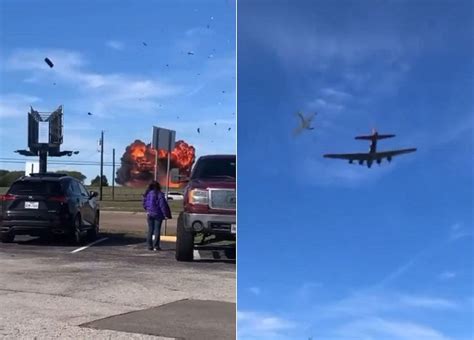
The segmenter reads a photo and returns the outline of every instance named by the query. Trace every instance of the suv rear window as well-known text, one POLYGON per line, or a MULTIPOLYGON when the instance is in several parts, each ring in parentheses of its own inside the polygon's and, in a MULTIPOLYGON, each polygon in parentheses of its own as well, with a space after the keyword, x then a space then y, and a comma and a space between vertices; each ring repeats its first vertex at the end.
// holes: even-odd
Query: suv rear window
POLYGON ((235 157, 230 157, 228 158, 209 158, 201 159, 196 165, 196 167, 192 175, 192 179, 201 178, 224 178, 235 179, 236 175, 236 161, 235 157))
POLYGON ((61 184, 57 181, 21 181, 13 183, 8 192, 9 194, 18 195, 28 195, 32 194, 37 195, 42 195, 61 194, 61 184))

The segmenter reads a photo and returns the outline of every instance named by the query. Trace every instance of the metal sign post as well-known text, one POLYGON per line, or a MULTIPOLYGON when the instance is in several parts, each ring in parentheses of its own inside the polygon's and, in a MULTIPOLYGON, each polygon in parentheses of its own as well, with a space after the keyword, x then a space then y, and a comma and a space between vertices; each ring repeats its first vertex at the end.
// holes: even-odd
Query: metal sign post
MULTIPOLYGON (((168 199, 170 178, 170 165, 171 153, 174 148, 175 144, 175 138, 176 132, 173 130, 166 129, 153 126, 152 141, 152 147, 156 150, 155 163, 155 172, 154 177, 156 181, 157 179, 158 155, 160 149, 166 150, 168 153, 167 162, 166 183, 166 187, 165 196, 167 201, 168 199)), ((165 224, 164 233, 166 236, 167 224, 167 220, 165 220, 165 224)))

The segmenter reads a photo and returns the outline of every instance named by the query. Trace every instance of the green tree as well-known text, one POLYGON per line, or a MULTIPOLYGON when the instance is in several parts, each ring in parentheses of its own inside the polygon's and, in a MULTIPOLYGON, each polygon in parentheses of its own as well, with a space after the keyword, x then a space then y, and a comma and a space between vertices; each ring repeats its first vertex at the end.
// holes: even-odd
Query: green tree
POLYGON ((10 187, 11 185, 14 181, 22 176, 24 176, 25 172, 23 171, 8 171, 5 173, 3 173, 3 176, 0 176, 0 187, 10 187))
MULTIPOLYGON (((91 186, 95 186, 96 187, 100 186, 100 177, 98 174, 91 182, 91 186)), ((102 177, 102 185, 105 187, 109 186, 107 178, 104 174, 102 177)))
POLYGON ((79 171, 63 170, 59 170, 55 172, 58 173, 62 173, 75 178, 79 180, 82 183, 84 183, 84 181, 86 178, 86 176, 80 172, 79 171))

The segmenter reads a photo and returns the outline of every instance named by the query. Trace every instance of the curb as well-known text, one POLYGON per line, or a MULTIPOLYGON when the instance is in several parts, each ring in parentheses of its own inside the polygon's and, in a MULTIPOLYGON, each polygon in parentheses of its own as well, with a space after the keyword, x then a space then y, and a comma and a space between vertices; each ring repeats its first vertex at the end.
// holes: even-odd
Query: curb
POLYGON ((161 241, 172 242, 176 242, 176 236, 169 236, 161 235, 160 238, 161 241))

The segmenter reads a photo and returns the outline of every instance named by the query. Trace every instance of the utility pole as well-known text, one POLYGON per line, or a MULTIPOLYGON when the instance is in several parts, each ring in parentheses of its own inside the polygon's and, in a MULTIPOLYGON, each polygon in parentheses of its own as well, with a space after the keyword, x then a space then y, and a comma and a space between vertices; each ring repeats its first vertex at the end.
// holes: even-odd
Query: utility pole
POLYGON ((114 202, 114 195, 115 179, 115 148, 113 148, 113 162, 112 166, 113 170, 112 175, 112 199, 114 202))
POLYGON ((103 153, 104 147, 103 149, 104 141, 104 132, 102 129, 101 133, 101 137, 100 144, 101 148, 100 152, 101 152, 100 171, 100 201, 102 201, 103 195, 103 153))

